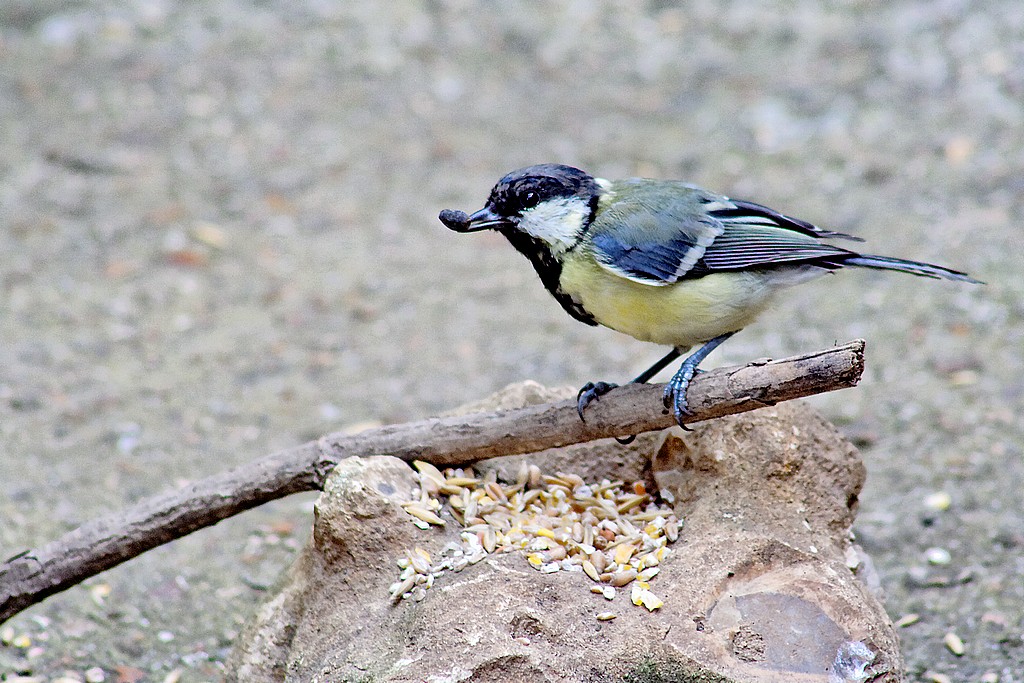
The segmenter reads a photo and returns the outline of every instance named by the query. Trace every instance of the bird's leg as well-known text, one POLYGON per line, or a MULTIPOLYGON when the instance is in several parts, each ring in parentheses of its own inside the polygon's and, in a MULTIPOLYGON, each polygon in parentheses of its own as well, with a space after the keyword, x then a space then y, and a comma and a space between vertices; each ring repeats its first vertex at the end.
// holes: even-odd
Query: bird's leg
POLYGON ((633 379, 630 383, 645 383, 647 382, 670 363, 679 357, 684 350, 677 347, 673 349, 649 368, 633 379))
POLYGON ((684 416, 688 414, 686 392, 691 379, 697 371, 697 366, 716 348, 736 332, 730 332, 718 336, 708 341, 692 354, 685 359, 676 373, 667 384, 663 396, 663 400, 666 408, 671 408, 678 424, 685 429, 682 421, 684 416))
MULTIPOLYGON (((585 421, 584 411, 589 404, 618 386, 617 384, 605 382, 588 382, 579 390, 577 406, 581 420, 585 421)), ((675 348, 649 368, 633 379, 630 383, 645 383, 682 354, 679 348, 675 348)))

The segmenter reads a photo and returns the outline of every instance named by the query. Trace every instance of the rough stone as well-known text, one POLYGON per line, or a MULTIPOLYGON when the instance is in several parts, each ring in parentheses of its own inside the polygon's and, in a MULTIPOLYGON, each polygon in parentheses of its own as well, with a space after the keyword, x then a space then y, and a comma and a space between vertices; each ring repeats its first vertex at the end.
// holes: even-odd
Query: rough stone
MULTIPOLYGON (((404 462, 385 456, 348 460, 337 466, 316 506, 313 539, 238 641, 228 668, 228 680, 239 681, 636 681, 663 680, 769 682, 901 681, 902 664, 895 632, 877 597, 856 575, 871 570, 865 554, 851 544, 850 530, 865 472, 856 450, 806 404, 791 403, 697 425, 691 434, 672 429, 625 446, 609 442, 528 456, 545 471, 574 471, 590 481, 614 471, 657 482, 663 495, 672 495, 684 528, 651 587, 666 603, 653 613, 631 604, 627 588, 611 602, 589 591, 590 580, 580 573, 534 571, 519 553, 493 555, 459 573, 445 572, 421 601, 390 601, 387 586, 397 578, 395 558, 416 545, 433 554, 458 537, 459 524, 444 510, 447 526, 418 530, 399 505, 415 485, 416 475, 404 462), (618 617, 600 622, 595 615, 610 610, 618 617)), ((507 407, 510 392, 527 401, 554 398, 549 392, 511 388, 490 403, 507 407)), ((509 470, 500 459, 480 466, 509 470)))

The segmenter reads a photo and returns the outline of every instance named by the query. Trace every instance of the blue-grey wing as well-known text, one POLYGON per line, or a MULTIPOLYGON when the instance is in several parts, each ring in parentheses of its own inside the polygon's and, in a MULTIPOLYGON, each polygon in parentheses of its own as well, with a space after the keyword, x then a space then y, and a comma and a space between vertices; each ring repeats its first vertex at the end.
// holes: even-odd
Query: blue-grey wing
POLYGON ((617 201, 594 222, 591 239, 596 259, 601 266, 622 277, 648 285, 663 286, 688 278, 700 277, 710 273, 765 268, 803 263, 809 263, 832 269, 856 253, 819 241, 823 238, 858 238, 825 230, 757 204, 729 199, 687 186, 660 184, 661 193, 652 197, 657 187, 641 188, 650 192, 631 190, 629 200, 617 201))
POLYGON ((676 282, 693 269, 708 248, 725 230, 724 224, 709 215, 707 206, 717 207, 715 196, 688 185, 666 181, 634 180, 619 184, 613 200, 599 212, 590 230, 590 239, 597 262, 606 269, 622 277, 645 284, 661 286, 676 282))
POLYGON ((853 252, 821 241, 830 237, 858 241, 862 239, 843 233, 824 230, 807 222, 790 217, 758 204, 736 200, 730 200, 734 207, 713 210, 708 213, 724 225, 724 231, 706 250, 698 267, 708 272, 732 271, 776 266, 799 263, 811 263, 827 268, 835 268, 843 259, 857 255, 853 252))
POLYGON ((641 237, 610 233, 596 234, 592 240, 596 259, 600 265, 623 277, 645 284, 656 285, 668 285, 684 277, 693 270, 706 254, 706 250, 720 234, 721 227, 707 226, 695 231, 682 232, 677 236, 647 240, 641 237))

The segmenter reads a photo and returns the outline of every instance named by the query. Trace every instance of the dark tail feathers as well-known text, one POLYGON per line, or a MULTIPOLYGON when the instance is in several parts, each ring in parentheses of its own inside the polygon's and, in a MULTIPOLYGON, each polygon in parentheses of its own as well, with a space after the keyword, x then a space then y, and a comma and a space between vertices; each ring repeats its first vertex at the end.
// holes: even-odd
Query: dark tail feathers
POLYGON ((946 279, 977 284, 985 284, 962 272, 930 264, 903 259, 865 254, 843 259, 842 265, 857 266, 878 269, 899 271, 925 277, 946 279))

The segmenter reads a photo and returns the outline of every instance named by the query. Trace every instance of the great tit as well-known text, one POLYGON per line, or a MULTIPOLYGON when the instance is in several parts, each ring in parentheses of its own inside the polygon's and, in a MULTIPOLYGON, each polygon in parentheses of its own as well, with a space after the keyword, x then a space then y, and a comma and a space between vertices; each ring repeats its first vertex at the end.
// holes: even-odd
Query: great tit
MULTIPOLYGON (((822 241, 829 238, 864 241, 848 234, 829 231, 756 203, 729 198, 680 181, 645 179, 607 181, 565 164, 540 164, 507 173, 493 188, 484 207, 469 216, 463 211, 443 210, 438 219, 457 233, 494 229, 530 260, 545 287, 571 317, 589 325, 603 325, 640 340, 673 347, 671 351, 632 382, 645 383, 689 348, 700 345, 683 363, 665 387, 664 402, 680 424, 687 413, 686 391, 698 365, 708 354, 764 311, 779 290, 848 266, 899 271, 925 277, 980 283, 965 273, 925 263, 889 257, 863 254, 822 241)), ((617 386, 606 382, 584 384, 578 395, 577 408, 582 420, 587 405, 617 386)))

